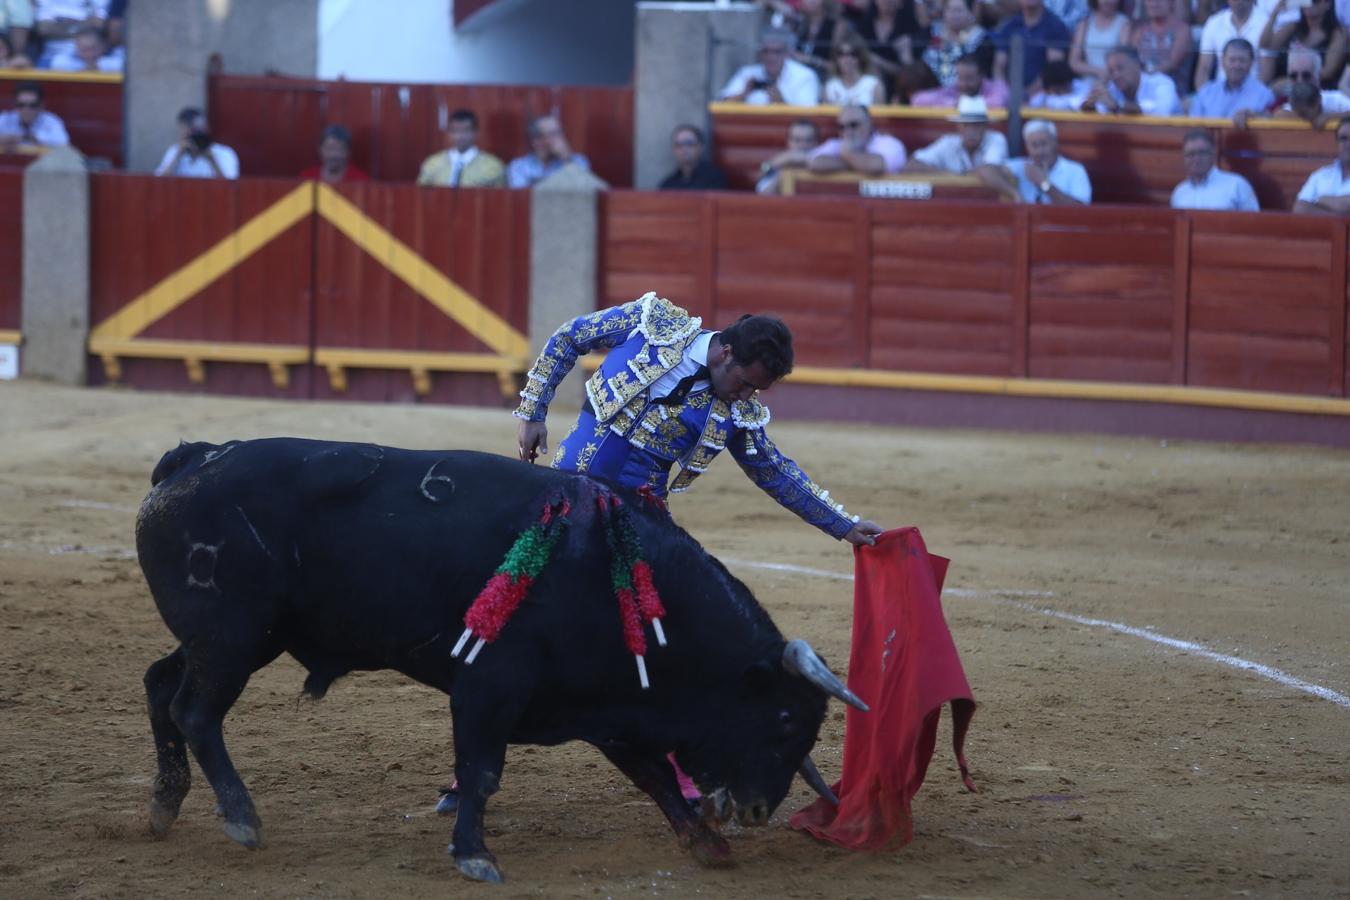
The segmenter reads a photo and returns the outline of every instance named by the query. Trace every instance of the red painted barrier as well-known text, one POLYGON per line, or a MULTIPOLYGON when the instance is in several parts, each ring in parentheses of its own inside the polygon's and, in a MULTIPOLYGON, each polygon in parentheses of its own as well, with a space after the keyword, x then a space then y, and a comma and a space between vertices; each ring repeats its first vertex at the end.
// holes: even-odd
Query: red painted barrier
POLYGON ((751 198, 728 194, 645 194, 616 191, 603 196, 599 299, 606 306, 653 290, 721 325, 751 310, 781 315, 793 328, 800 366, 1201 386, 1343 397, 1347 389, 1347 225, 1339 220, 1283 214, 1225 214, 1122 207, 1054 207, 808 198, 751 198))
POLYGON ((0 330, 16 331, 20 329, 21 309, 23 241, 22 234, 23 194, 23 170, 18 168, 0 167, 0 330))
MULTIPOLYGON (((525 191, 420 188, 416 185, 368 184, 343 186, 338 193, 357 206, 375 224, 414 252, 426 265, 521 332, 528 331, 530 195, 525 191)), ((314 345, 318 353, 334 349, 490 354, 494 350, 434 301, 434 288, 415 289, 419 274, 413 270, 400 271, 370 254, 375 245, 363 248, 332 221, 321 217, 316 221, 314 278, 316 291, 314 345)), ((313 397, 411 401, 420 396, 408 365, 392 354, 388 366, 344 366, 346 384, 339 390, 322 374, 315 382, 313 397)), ((491 373, 447 373, 430 370, 424 400, 495 405, 503 403, 501 384, 491 373)), ((434 278, 423 276, 419 280, 429 285, 434 278)))
POLYGON ((572 148, 588 157, 597 175, 616 187, 632 185, 633 95, 631 87, 545 87, 522 85, 408 85, 227 75, 213 75, 207 84, 212 127, 221 140, 238 151, 244 174, 290 176, 315 163, 320 131, 329 124, 345 124, 353 134, 353 161, 378 180, 413 181, 424 158, 446 147, 449 115, 458 108, 474 110, 480 121, 479 146, 507 161, 528 151, 524 128, 531 117, 557 111, 572 148), (274 127, 277 121, 288 123, 286 128, 274 127))

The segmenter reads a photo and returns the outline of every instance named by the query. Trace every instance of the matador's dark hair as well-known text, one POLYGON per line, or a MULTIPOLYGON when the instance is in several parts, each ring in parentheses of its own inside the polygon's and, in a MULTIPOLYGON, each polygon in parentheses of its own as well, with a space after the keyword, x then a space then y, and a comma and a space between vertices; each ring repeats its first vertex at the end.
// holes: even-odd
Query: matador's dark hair
POLYGON ((772 379, 777 381, 792 371, 794 357, 791 332, 783 321, 772 316, 756 315, 745 315, 720 333, 721 342, 731 347, 733 359, 738 365, 747 366, 759 361, 772 379))

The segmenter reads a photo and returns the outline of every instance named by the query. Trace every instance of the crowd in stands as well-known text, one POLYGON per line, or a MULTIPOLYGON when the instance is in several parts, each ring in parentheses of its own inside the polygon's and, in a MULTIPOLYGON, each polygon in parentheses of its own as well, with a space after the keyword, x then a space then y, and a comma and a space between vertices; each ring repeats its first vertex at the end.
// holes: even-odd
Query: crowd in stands
POLYGON ((124 68, 124 43, 127 0, 0 0, 0 68, 26 69, 31 68, 78 72, 121 72, 124 68))

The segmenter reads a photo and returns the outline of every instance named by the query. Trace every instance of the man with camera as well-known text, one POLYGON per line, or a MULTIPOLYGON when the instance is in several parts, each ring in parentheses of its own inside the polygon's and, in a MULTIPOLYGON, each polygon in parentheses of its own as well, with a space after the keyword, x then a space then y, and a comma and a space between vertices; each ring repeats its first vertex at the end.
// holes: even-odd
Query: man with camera
POLYGON ((814 106, 819 104, 821 90, 819 77, 810 67, 789 58, 791 52, 795 47, 795 35, 789 31, 770 29, 762 34, 758 54, 759 62, 742 67, 732 77, 719 95, 720 99, 757 105, 784 104, 799 106, 814 106))
POLYGON ((238 179, 239 175, 239 164, 237 154, 228 146, 214 142, 210 133, 209 124, 205 115, 200 109, 189 107, 183 109, 178 116, 179 130, 179 141, 168 148, 155 172, 156 176, 169 175, 184 177, 238 179))

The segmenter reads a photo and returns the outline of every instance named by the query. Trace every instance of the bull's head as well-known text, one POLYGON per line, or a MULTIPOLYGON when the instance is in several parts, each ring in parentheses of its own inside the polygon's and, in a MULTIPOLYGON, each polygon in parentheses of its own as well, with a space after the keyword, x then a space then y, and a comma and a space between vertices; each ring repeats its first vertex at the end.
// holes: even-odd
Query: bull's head
POLYGON ((835 800, 809 758, 825 714, 828 698, 833 696, 865 712, 869 707, 845 686, 804 640, 789 641, 777 658, 759 662, 748 668, 732 688, 711 699, 704 721, 715 724, 721 733, 709 733, 677 750, 677 759, 705 794, 705 813, 722 820, 734 814, 742 825, 763 825, 788 792, 793 776, 800 772, 822 796, 835 800))

